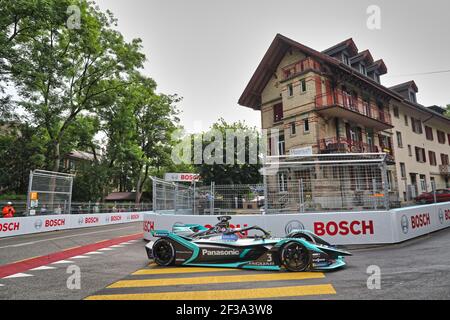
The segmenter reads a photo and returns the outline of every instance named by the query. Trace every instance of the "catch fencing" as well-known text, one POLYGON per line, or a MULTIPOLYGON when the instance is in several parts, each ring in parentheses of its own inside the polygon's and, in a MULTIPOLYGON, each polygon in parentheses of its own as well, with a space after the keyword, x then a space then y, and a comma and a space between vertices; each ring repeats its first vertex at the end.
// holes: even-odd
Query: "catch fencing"
POLYGON ((52 172, 41 170, 35 170, 30 172, 29 185, 27 200, 27 211, 30 215, 34 215, 38 212, 54 212, 58 214, 70 214, 73 181, 74 175, 64 173, 52 172))
POLYGON ((153 177, 153 200, 155 212, 174 211, 181 213, 198 215, 207 214, 253 214, 319 212, 324 212, 385 210, 400 207, 394 164, 389 161, 385 153, 370 153, 368 154, 328 154, 297 156, 276 156, 266 157, 264 169, 264 183, 260 184, 230 185, 217 185, 213 182, 209 185, 204 185, 193 183, 188 185, 164 181, 153 177))

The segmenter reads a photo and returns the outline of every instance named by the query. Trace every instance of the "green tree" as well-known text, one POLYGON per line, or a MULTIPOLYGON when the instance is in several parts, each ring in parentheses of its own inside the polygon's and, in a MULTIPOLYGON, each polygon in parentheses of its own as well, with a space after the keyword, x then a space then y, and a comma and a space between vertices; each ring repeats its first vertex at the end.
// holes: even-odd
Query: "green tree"
POLYGON ((0 134, 0 193, 10 193, 21 194, 26 193, 29 175, 29 171, 34 169, 41 168, 45 162, 45 154, 46 136, 44 130, 24 124, 18 124, 8 130, 5 130, 3 134, 0 134))
POLYGON ((44 127, 51 141, 51 169, 58 172, 61 156, 61 144, 68 128, 81 113, 92 112, 108 106, 113 102, 114 92, 127 85, 131 74, 135 73, 141 67, 145 57, 141 52, 141 41, 137 39, 127 43, 121 34, 112 28, 116 21, 110 12, 102 13, 90 2, 83 0, 79 1, 59 0, 41 0, 37 1, 14 1, 9 7, 9 21, 14 26, 6 25, 7 35, 2 37, 3 41, 13 38, 15 43, 13 47, 14 57, 8 65, 10 76, 20 96, 19 105, 23 107, 36 125, 44 127), (72 30, 65 25, 68 19, 67 10, 70 4, 76 4, 81 10, 81 28, 72 30), (19 16, 22 11, 34 13, 30 16, 19 16))
POLYGON ((177 127, 179 120, 177 116, 178 112, 175 105, 180 99, 175 95, 155 94, 156 84, 152 79, 142 76, 135 76, 133 82, 127 88, 116 102, 116 106, 103 110, 102 114, 108 138, 107 155, 110 168, 119 168, 114 176, 119 185, 119 189, 125 190, 134 189, 136 193, 136 202, 139 202, 145 185, 148 179, 152 167, 160 168, 170 163, 170 155, 172 143, 171 138, 172 133, 177 127))
POLYGON ((222 163, 207 164, 204 160, 202 164, 196 164, 195 167, 202 178, 202 182, 208 184, 214 181, 217 184, 252 184, 261 182, 261 176, 259 172, 261 165, 259 163, 253 163, 259 151, 258 146, 252 143, 257 143, 259 134, 256 128, 250 128, 243 122, 237 122, 230 124, 226 123, 223 119, 219 119, 212 127, 209 131, 202 134, 203 138, 203 154, 207 147, 215 139, 211 137, 217 134, 222 136, 223 153, 218 155, 213 154, 213 156, 222 156, 222 163), (227 154, 227 132, 231 131, 245 136, 245 143, 240 145, 237 138, 232 139, 232 152, 227 154), (243 162, 239 164, 239 154, 244 155, 243 162), (234 164, 228 164, 229 159, 234 159, 234 164), (253 161, 249 161, 253 155, 253 161))

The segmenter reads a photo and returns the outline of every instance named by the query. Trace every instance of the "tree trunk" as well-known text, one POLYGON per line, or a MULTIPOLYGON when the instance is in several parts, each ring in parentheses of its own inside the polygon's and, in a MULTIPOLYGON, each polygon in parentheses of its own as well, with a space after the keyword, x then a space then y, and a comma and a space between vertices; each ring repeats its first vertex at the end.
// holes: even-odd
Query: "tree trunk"
POLYGON ((60 142, 58 141, 54 141, 54 157, 53 170, 51 171, 58 172, 59 172, 60 166, 60 162, 61 158, 60 153, 60 142))
POLYGON ((145 166, 145 172, 143 177, 141 173, 142 169, 142 167, 139 172, 140 172, 136 187, 136 193, 135 202, 136 204, 140 203, 142 195, 142 189, 148 177, 148 173, 149 167, 147 163, 145 166))

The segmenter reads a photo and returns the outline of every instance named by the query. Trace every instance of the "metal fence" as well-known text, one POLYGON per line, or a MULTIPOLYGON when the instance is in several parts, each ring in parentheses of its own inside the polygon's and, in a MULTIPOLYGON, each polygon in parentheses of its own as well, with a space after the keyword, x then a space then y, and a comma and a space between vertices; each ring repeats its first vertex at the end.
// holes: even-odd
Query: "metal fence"
POLYGON ((265 175, 266 196, 265 207, 265 212, 349 211, 372 210, 388 209, 393 206, 399 206, 399 201, 395 184, 395 170, 389 170, 385 153, 375 153, 363 154, 348 153, 344 154, 328 154, 297 156, 275 156, 267 157, 265 168, 268 174, 271 168, 275 168, 271 175, 265 175))
POLYGON ((194 211, 194 189, 190 186, 182 185, 177 183, 164 181, 164 180, 155 177, 151 177, 153 184, 153 210, 157 212, 168 212, 172 211, 179 213, 192 214, 194 211))
POLYGON ((395 169, 391 168, 384 153, 371 153, 369 154, 329 154, 298 156, 272 156, 266 158, 265 167, 264 183, 251 185, 217 185, 213 183, 207 186, 183 185, 154 178, 153 193, 154 210, 161 212, 174 210, 179 213, 198 214, 237 214, 319 212, 382 210, 401 206, 396 184, 395 169))
MULTIPOLYGON (((123 212, 135 212, 152 211, 152 203, 141 203, 137 204, 132 202, 109 202, 105 203, 99 202, 71 202, 70 214, 93 214, 100 213, 123 212)), ((28 216, 29 214, 26 201, 11 201, 16 212, 15 216, 28 216)), ((40 210, 35 210, 35 215, 52 215, 63 214, 64 212, 60 211, 55 206, 55 210, 51 210, 46 207, 41 207, 40 210)), ((9 201, 3 199, 0 203, 0 207, 3 208, 9 201)))
POLYGON ((44 213, 48 211, 64 214, 69 214, 71 209, 71 202, 73 181, 74 175, 62 173, 39 170, 30 171, 28 195, 27 196, 27 211, 31 216, 39 212, 44 213))

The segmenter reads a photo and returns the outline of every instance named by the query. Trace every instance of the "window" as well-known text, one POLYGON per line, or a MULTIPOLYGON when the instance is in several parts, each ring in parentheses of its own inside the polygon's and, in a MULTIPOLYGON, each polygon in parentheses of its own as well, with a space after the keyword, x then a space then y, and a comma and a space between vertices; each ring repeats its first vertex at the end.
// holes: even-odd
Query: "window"
POLYGON ((421 134, 423 133, 422 125, 421 121, 412 117, 411 118, 412 131, 416 133, 421 134))
POLYGON ((367 71, 366 68, 364 64, 360 64, 360 72, 365 75, 367 75, 367 71))
POLYGON ((445 133, 441 131, 437 130, 437 138, 439 143, 444 144, 445 144, 446 140, 445 133))
POLYGON ((273 152, 273 145, 272 147, 273 140, 270 136, 268 139, 268 155, 275 155, 271 152, 273 152))
POLYGON ((349 56, 347 54, 343 53, 342 59, 343 57, 343 63, 349 66, 350 66, 349 56))
POLYGON ((278 104, 274 106, 274 122, 277 122, 282 120, 283 118, 283 106, 282 104, 278 104))
POLYGON ((410 125, 408 123, 408 117, 405 113, 404 118, 405 127, 406 126, 410 125))
POLYGON ((397 143, 399 148, 403 148, 402 137, 401 132, 397 131, 396 133, 397 139, 397 143))
POLYGON ((425 149, 419 147, 415 147, 416 161, 421 163, 425 163, 426 162, 425 149))
POLYGON ((370 104, 369 99, 368 100, 367 98, 363 100, 363 111, 366 116, 371 117, 372 117, 371 112, 370 104))
POLYGON ((416 96, 415 92, 411 91, 409 91, 409 100, 412 102, 416 103, 416 96))
POLYGON ((420 180, 421 190, 426 192, 427 191, 426 176, 424 175, 420 175, 420 180))
POLYGON ((376 72, 373 73, 373 78, 376 82, 380 83, 380 75, 376 72))
POLYGON ((285 173, 279 173, 278 175, 279 191, 282 192, 286 192, 287 190, 287 174, 285 173))
POLYGON ((280 135, 279 137, 278 144, 278 154, 280 155, 284 155, 285 153, 285 140, 284 135, 280 135))
POLYGON ((436 189, 435 177, 434 179, 434 177, 430 177, 430 183, 432 191, 436 189))
POLYGON ((449 163, 449 156, 446 154, 442 154, 440 155, 441 157, 441 164, 444 165, 448 165, 449 163))
POLYGON ((433 132, 431 127, 425 126, 425 129, 426 139, 432 141, 434 140, 433 136, 433 132))
POLYGON ((288 87, 288 95, 289 97, 293 96, 293 86, 292 84, 288 84, 287 89, 288 87))
POLYGON ((306 92, 306 81, 307 80, 303 79, 301 80, 300 81, 300 92, 302 93, 306 92))
POLYGON ((290 125, 290 133, 291 135, 295 135, 296 133, 296 124, 295 122, 291 122, 290 125))
POLYGON ((400 163, 400 167, 401 177, 402 179, 406 179, 406 170, 405 163, 400 163))
POLYGON ((309 122, 309 118, 308 120, 307 118, 303 120, 304 126, 304 133, 308 133, 310 129, 309 122))
POLYGON ((436 156, 435 152, 431 151, 428 152, 429 157, 430 165, 435 166, 437 165, 436 156))
POLYGON ((397 106, 394 106, 393 109, 394 116, 397 118, 399 118, 399 110, 397 106))
POLYGON ((388 170, 387 173, 387 178, 388 190, 391 191, 392 191, 393 188, 394 190, 393 180, 392 171, 388 170))
POLYGON ((412 149, 411 145, 408 145, 408 154, 411 158, 412 154, 412 149))

